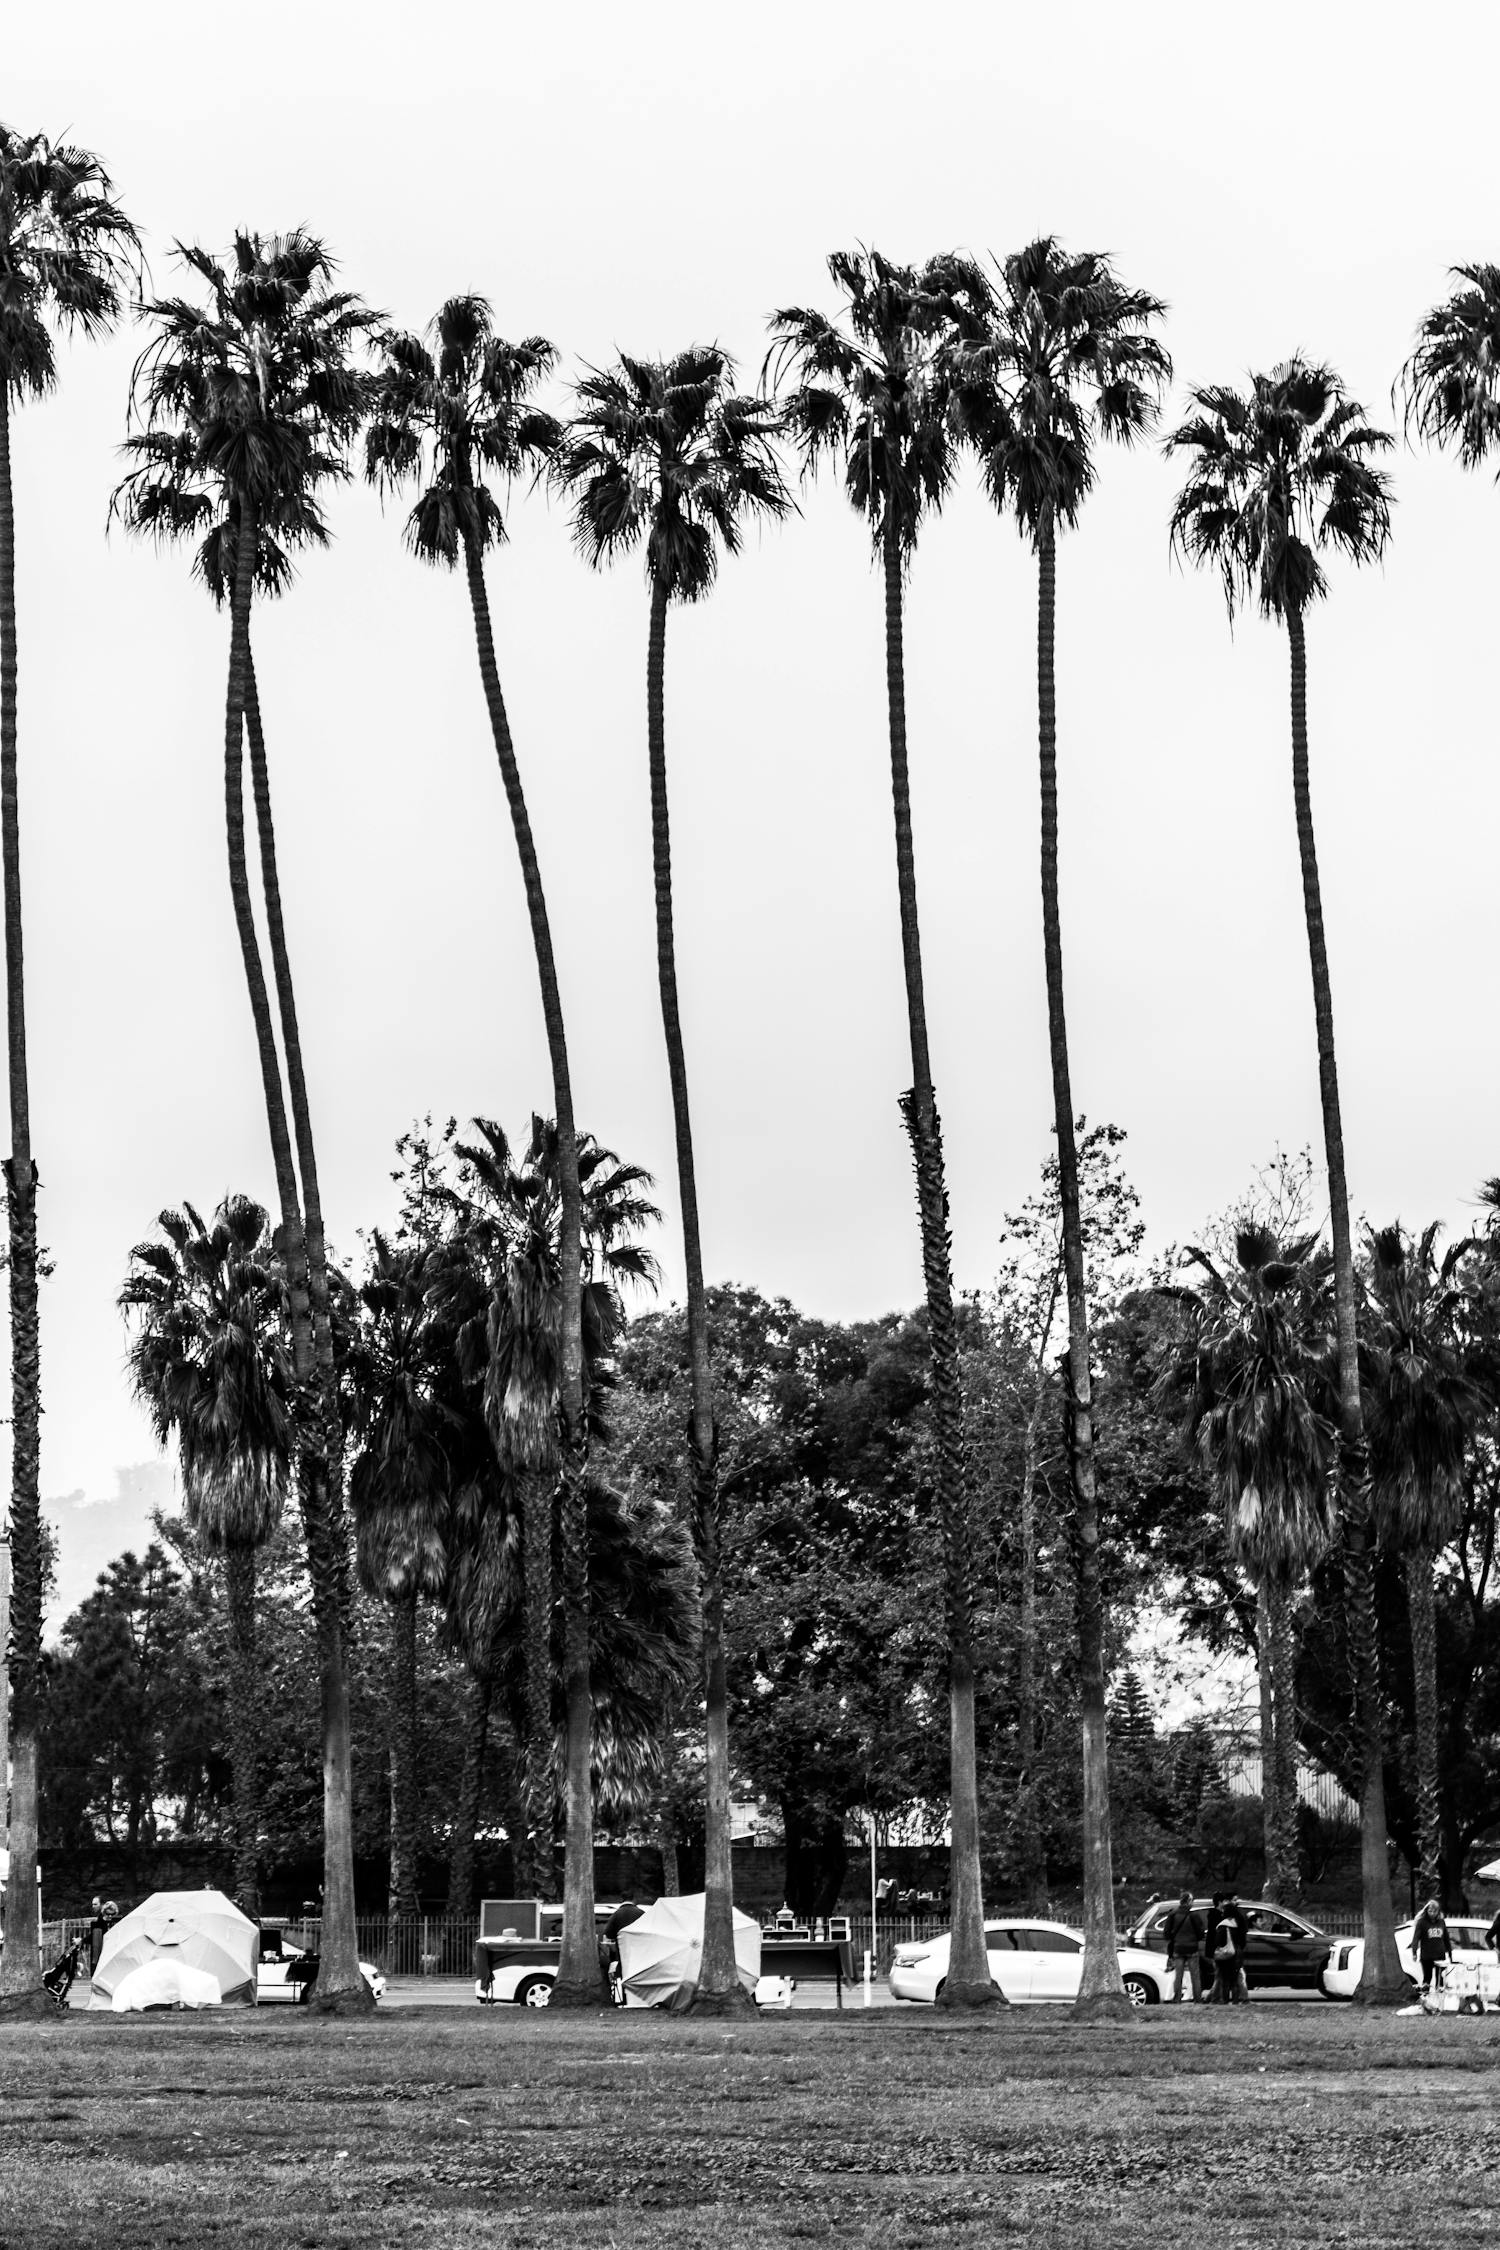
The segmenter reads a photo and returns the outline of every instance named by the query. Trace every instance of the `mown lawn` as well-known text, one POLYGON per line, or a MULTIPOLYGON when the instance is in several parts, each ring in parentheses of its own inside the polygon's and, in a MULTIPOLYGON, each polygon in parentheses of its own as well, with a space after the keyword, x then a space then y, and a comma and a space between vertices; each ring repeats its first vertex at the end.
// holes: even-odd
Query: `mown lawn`
POLYGON ((1494 2239, 1500 2182, 1500 2019, 1362 2019, 1345 2008, 1260 2006, 1238 2012, 1152 2011, 1119 2028, 1078 2028, 1059 2014, 960 2025, 923 2013, 794 2014, 730 2029, 635 2013, 597 2020, 504 2009, 394 2012, 359 2028, 276 2014, 121 2019, 77 2014, 37 2030, 0 2031, 0 2245, 116 2250, 231 2244, 252 2250, 498 2244, 510 2250, 735 2250, 761 2244, 915 2245, 1024 2243, 1039 2250, 1198 2250, 1198 2245, 1465 2245, 1494 2239))

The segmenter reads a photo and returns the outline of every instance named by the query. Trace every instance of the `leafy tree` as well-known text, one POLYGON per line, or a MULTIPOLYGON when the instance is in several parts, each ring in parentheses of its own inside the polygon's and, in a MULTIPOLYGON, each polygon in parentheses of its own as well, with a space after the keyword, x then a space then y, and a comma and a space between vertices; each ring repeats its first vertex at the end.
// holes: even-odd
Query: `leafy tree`
POLYGON ((939 262, 918 269, 864 251, 831 255, 828 269, 845 305, 838 320, 804 307, 775 313, 767 368, 786 389, 783 413, 810 475, 830 460, 841 467, 847 499, 868 524, 884 579, 887 701, 902 947, 913 1084, 899 1101, 915 1162, 931 1372, 938 1510, 943 1534, 952 1749, 952 1943, 944 2006, 994 2006, 1001 1998, 989 1975, 984 1936, 976 1753, 972 1557, 963 1450, 963 1405, 952 1281, 945 1166, 929 1049, 909 787, 902 603, 905 577, 925 521, 939 509, 953 481, 955 453, 941 347, 951 311, 939 262))
POLYGON ((1059 841, 1055 677, 1056 543, 1058 530, 1073 528, 1097 477, 1093 449, 1100 438, 1130 443, 1152 426, 1172 363, 1151 331, 1165 309, 1157 298, 1121 285, 1106 257, 1069 253, 1045 236, 998 264, 994 284, 974 266, 964 270, 952 345, 958 419, 980 462, 987 492, 1030 542, 1038 560, 1038 678, 1043 932, 1068 1328, 1068 1432, 1077 1529, 1079 1631, 1083 1668, 1083 1751, 1086 1846, 1085 1959, 1077 2010, 1082 2014, 1123 2013, 1128 2006, 1118 1968, 1109 1823, 1104 1609, 1098 1562, 1099 1534, 1085 1257, 1064 998, 1058 867, 1059 841))
POLYGON ((136 1245, 119 1302, 134 1322, 128 1355, 132 1381, 161 1445, 177 1443, 188 1522, 222 1564, 233 1654, 230 1716, 235 1805, 235 1896, 253 1913, 258 1893, 259 1822, 257 1782, 260 1695, 256 1648, 256 1555, 280 1524, 291 1467, 291 1369, 285 1338, 285 1281, 272 1253, 266 1210, 242 1194, 225 1198, 208 1228, 191 1205, 159 1215, 159 1239, 136 1245))
POLYGON ((1357 1696, 1366 1763, 1361 1798, 1366 1946, 1359 1997, 1369 2004, 1397 2004, 1406 1986, 1395 1948, 1386 1848, 1380 1679, 1371 1566, 1369 1479, 1358 1366, 1357 1299, 1326 942, 1310 793, 1306 705, 1305 614, 1328 589, 1323 557, 1332 548, 1357 564, 1379 558, 1390 532, 1390 484, 1375 459, 1392 441, 1370 425, 1333 370, 1295 358, 1252 380, 1248 394, 1217 386, 1192 392, 1195 412, 1168 438, 1168 450, 1189 455, 1189 473, 1173 508, 1170 532, 1175 550, 1219 570, 1231 616, 1246 601, 1286 625, 1291 659, 1293 790, 1312 978, 1333 1254, 1339 1397, 1338 1479, 1357 1696))
POLYGON ((26 1033, 18 795, 18 651, 11 437, 12 409, 49 392, 57 378, 54 332, 102 336, 118 318, 122 285, 139 242, 99 158, 86 149, 0 126, 0 858, 3 862, 10 1152, 6 1165, 12 1378, 10 1540, 13 1581, 9 1651, 11 1788, 9 1816, 11 1875, 4 1902, 4 1951, 0 1958, 0 2014, 46 2015, 51 2007, 37 1981, 36 1866, 38 1799, 37 1731, 41 1654, 43 1561, 40 1506, 40 1375, 36 1166, 31 1141, 26 1033))
POLYGON ((127 445, 138 463, 117 497, 135 528, 179 530, 186 516, 222 525, 233 560, 225 731, 225 788, 231 892, 256 1034, 277 1186, 289 1289, 299 1487, 320 1645, 324 1709, 326 1858, 319 2008, 359 2012, 371 2004, 359 1967, 355 1932, 344 1610, 347 1602, 340 1433, 329 1275, 310 1109, 269 824, 269 790, 257 789, 267 913, 287 1069, 285 1092, 253 913, 245 849, 242 764, 249 692, 251 607, 270 562, 262 532, 296 543, 318 535, 318 490, 346 474, 343 455, 363 417, 368 386, 354 359, 375 318, 357 296, 332 287, 333 263, 323 243, 299 229, 281 238, 238 233, 227 265, 197 246, 180 251, 181 260, 206 287, 207 303, 170 297, 145 308, 158 333, 137 361, 133 390, 142 428, 127 445))
POLYGON ((791 505, 773 446, 777 415, 765 402, 735 393, 733 361, 715 345, 654 363, 625 357, 576 385, 576 410, 553 465, 554 480, 573 497, 575 536, 585 558, 597 568, 644 542, 650 598, 647 708, 658 977, 672 1103, 686 1275, 687 1336, 692 1402, 688 1436, 693 1466, 692 1524, 701 1575, 706 1715, 705 1936, 692 2006, 720 2013, 751 2008, 738 1977, 734 1953, 722 1528, 718 1494, 718 1446, 685 1048, 678 999, 665 735, 665 656, 668 607, 703 600, 715 583, 720 553, 737 554, 748 523, 782 517, 791 505))
MULTIPOLYGON (((484 555, 506 537, 504 514, 487 477, 508 485, 529 466, 542 465, 557 441, 557 423, 533 404, 531 394, 555 363, 555 348, 538 336, 514 346, 495 335, 488 302, 473 294, 446 301, 429 328, 429 344, 409 334, 386 337, 366 442, 366 469, 373 482, 392 489, 414 482, 422 487, 406 526, 407 543, 419 559, 450 569, 463 562, 470 597, 483 690, 520 859, 536 957, 552 1073, 561 1195, 559 1256, 563 1273, 572 1274, 581 1256, 581 1186, 564 1019, 544 890, 498 670, 484 572, 484 555)), ((593 1934, 587 1595, 586 1406, 580 1310, 569 1287, 561 1296, 559 1406, 562 1423, 558 1452, 567 1535, 563 1545, 570 1711, 566 1790, 567 1834, 563 1955, 552 1997, 557 2004, 596 2004, 604 1994, 593 1934)))
MULTIPOLYGON (((1048 1417, 1057 1418, 1057 1380, 1052 1353, 1065 1291, 1065 1250, 1060 1161, 1055 1153, 1044 1163, 1041 1191, 1005 1219, 1004 1255, 990 1306, 998 1344, 1025 1428, 1019 1478, 1020 1588, 1016 1693, 1018 1710, 1015 1803, 1019 1882, 1024 1907, 1035 1914, 1047 1911, 1047 1875, 1038 1769, 1038 1482, 1047 1473, 1048 1417)), ((1139 1250, 1144 1232, 1137 1195, 1124 1176, 1117 1153, 1127 1136, 1113 1123, 1089 1129, 1081 1116, 1076 1127, 1080 1214, 1085 1253, 1097 1295, 1114 1296, 1139 1250)))
POLYGON ((1437 1225, 1428 1226, 1416 1240, 1395 1225, 1369 1232, 1367 1264, 1367 1317, 1361 1352, 1361 1386, 1368 1421, 1374 1522, 1379 1541, 1401 1555, 1410 1619, 1414 1684, 1420 1883, 1427 1897, 1440 1890, 1440 1767, 1435 1559, 1463 1521, 1465 1457, 1471 1432, 1485 1411, 1485 1397, 1466 1363, 1464 1312, 1467 1294, 1456 1275, 1466 1245, 1456 1244, 1439 1263, 1436 1255, 1437 1225))

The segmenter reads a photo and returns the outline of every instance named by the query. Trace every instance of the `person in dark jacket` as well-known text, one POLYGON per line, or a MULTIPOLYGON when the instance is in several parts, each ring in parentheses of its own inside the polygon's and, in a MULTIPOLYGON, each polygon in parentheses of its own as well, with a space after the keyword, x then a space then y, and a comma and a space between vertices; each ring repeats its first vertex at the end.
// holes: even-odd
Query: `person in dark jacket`
POLYGON ((1411 1945, 1413 1953, 1420 1967, 1422 1991, 1425 1996, 1439 1980, 1439 1972, 1443 1964, 1452 1958, 1453 1948, 1450 1934, 1438 1898, 1432 1898, 1424 1905, 1413 1926, 1411 1945))
POLYGON ((1238 2004, 1248 2000, 1248 1987, 1244 1978, 1243 1965, 1249 1934, 1248 1921, 1231 1894, 1224 1894, 1218 1899, 1209 1923, 1208 1945, 1214 1968, 1214 1988, 1210 1998, 1216 2004, 1238 2004))
POLYGON ((1181 2003, 1184 1974, 1190 1978, 1192 1999, 1196 2003, 1202 1996, 1201 1955, 1205 1932, 1204 1918, 1194 1910, 1191 1891, 1184 1888, 1176 1906, 1168 1916, 1164 1928, 1166 1947, 1173 1969, 1173 2003, 1181 2003))

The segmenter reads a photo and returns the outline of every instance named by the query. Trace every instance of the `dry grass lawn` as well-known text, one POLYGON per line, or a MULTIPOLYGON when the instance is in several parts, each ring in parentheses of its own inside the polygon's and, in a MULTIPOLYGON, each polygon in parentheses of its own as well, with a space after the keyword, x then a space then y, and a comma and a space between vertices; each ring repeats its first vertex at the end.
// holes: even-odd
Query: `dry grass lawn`
POLYGON ((1500 2019, 1370 2019, 1327 2005, 1148 2012, 1119 2028, 1087 2029, 1049 2012, 968 2025, 913 2012, 798 2013, 727 2029, 634 2012, 598 2020, 498 2008, 392 2013, 355 2027, 275 2013, 118 2019, 78 2014, 38 2028, 0 2030, 0 2245, 5 2250, 167 2250, 502 2245, 508 2250, 729 2250, 777 2244, 1030 2246, 1062 2250, 1354 2244, 1404 2250, 1495 2240, 1500 2170, 1500 2019))

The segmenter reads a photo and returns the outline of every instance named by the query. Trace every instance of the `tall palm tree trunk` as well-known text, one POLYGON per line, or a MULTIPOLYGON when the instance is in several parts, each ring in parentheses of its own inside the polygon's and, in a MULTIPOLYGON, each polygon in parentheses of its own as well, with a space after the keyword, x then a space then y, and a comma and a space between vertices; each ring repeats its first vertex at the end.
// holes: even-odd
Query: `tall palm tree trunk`
POLYGON ((418 1793, 417 1782, 417 1631, 418 1597, 415 1585, 390 1604, 391 1666, 389 1685, 389 1740, 391 1787, 390 1845, 388 1913, 391 1918, 414 1920, 419 1912, 416 1871, 418 1793))
POLYGON ((1280 1808, 1280 1770, 1277 1757, 1274 1671, 1275 1667, 1271 1585, 1268 1574, 1262 1573, 1256 1590, 1256 1655, 1261 1763, 1264 1874, 1262 1895, 1273 1903, 1282 1901, 1284 1876, 1281 1850, 1283 1825, 1280 1808))
POLYGON ((350 1615, 347 1529, 344 1521, 341 1432, 330 1315, 325 1236, 310 1109, 280 891, 267 759, 247 619, 245 712, 263 889, 300 1182, 314 1376, 302 1422, 310 1461, 309 1484, 322 1495, 316 1561, 312 1535, 307 1543, 321 1638, 324 1610, 337 1622, 340 1694, 325 1680, 324 1703, 333 1723, 325 1729, 325 1873, 317 2001, 325 2009, 350 1996, 357 2008, 367 2004, 367 1988, 359 1970, 352 1854, 352 1789, 345 1649, 350 1615))
POLYGON ((225 801, 230 887, 255 1029, 282 1222, 282 1250, 286 1262, 294 1365, 299 1500, 307 1546, 319 1659, 324 1781, 323 1934, 315 1998, 319 2009, 356 2012, 373 2007, 373 1997, 359 1970, 355 1934, 348 1696, 344 1660, 341 1587, 345 1565, 331 1518, 328 1484, 328 1452, 317 1369, 305 1233, 271 1010, 253 912, 247 864, 243 783, 243 757, 250 650, 249 633, 258 527, 253 508, 242 505, 232 601, 225 737, 225 801))
POLYGON ((1047 1913, 1047 1872, 1038 1789, 1038 1667, 1036 1477, 1041 1412, 1046 1393, 1045 1381, 1040 1382, 1025 1436, 1020 1504, 1021 1556, 1020 1616, 1017 1653, 1017 1742, 1021 1787, 1017 1841, 1018 1879, 1023 1911, 1035 1915, 1047 1913))
POLYGON ((256 1561, 253 1547, 238 1545, 225 1548, 223 1563, 230 1642, 229 1716, 233 1763, 235 1901, 251 1918, 258 1917, 259 1839, 259 1671, 257 1662, 256 1561))
POLYGON ((450 1915, 467 1915, 473 1908, 475 1881, 475 1852, 494 1679, 489 1663, 470 1671, 465 1702, 461 1774, 450 1849, 447 1908, 450 1915))
POLYGON ((569 1063, 561 1002, 544 891, 498 672, 481 555, 472 542, 465 542, 465 562, 482 684, 518 850, 536 958, 551 1069, 558 1145, 559 1207, 562 1570, 564 1614, 564 1686, 566 1719, 564 1925, 559 1971, 551 1996, 552 2006, 607 2006, 608 1992, 595 1937, 586 1432, 583 1366, 581 1279, 581 1194, 569 1063))
POLYGON ((895 517, 888 507, 883 542, 888 715, 899 903, 913 1082, 898 1104, 913 1148, 929 1336, 937 1494, 943 1538, 950 1697, 951 1929, 949 1969, 940 2004, 951 2008, 1003 2004, 1003 1996, 990 1977, 985 1940, 979 1843, 970 1537, 965 1479, 962 1395, 953 1304, 947 1198, 940 1122, 931 1075, 925 1009, 907 759, 901 559, 895 517))
POLYGON ((1041 806, 1041 871, 1045 967, 1056 1130, 1064 1276, 1069 1336, 1066 1414, 1069 1465, 1074 1501, 1083 1751, 1084 1962, 1076 2013, 1087 2016, 1124 2015, 1130 2006, 1121 1981, 1115 1925, 1107 1753, 1107 1690, 1104 1605, 1099 1563, 1099 1523, 1094 1463, 1090 1353, 1079 1180, 1067 1042, 1059 897, 1055 687, 1055 526, 1050 511, 1043 517, 1038 544, 1038 697, 1041 806))
POLYGON ((686 1279, 686 1312, 691 1398, 689 1432, 693 1497, 693 1529, 700 1576, 705 1707, 705 1924, 699 1974, 689 2007, 702 2012, 755 2012, 740 1983, 734 1954, 727 1670, 725 1644, 717 1427, 714 1412, 707 1315, 688 1086, 676 978, 669 812, 665 749, 664 680, 668 587, 663 577, 652 578, 647 677, 648 742, 658 977, 673 1112, 686 1279))
POLYGON ((551 1476, 532 1474, 522 1478, 520 1511, 525 1644, 524 1683, 525 1741, 521 1759, 520 1790, 527 1830, 524 1847, 529 1883, 550 1885, 554 1843, 554 1737, 552 1619, 553 1597, 554 1480, 551 1476))
MULTIPOLYGON (((1418 1880, 1424 1898, 1442 1895, 1442 1871, 1438 1733, 1437 1630, 1432 1553, 1424 1547, 1408 1550, 1403 1559, 1413 1658, 1417 1783, 1417 1807, 1420 1862, 1418 1880)), ((1458 1906, 1460 1900, 1452 1898, 1443 1903, 1458 1906)))
POLYGON ((321 1397, 321 1436, 326 1448, 330 1520, 341 1563, 340 1597, 346 1621, 349 1615, 347 1553, 342 1466, 342 1439, 333 1348, 325 1233, 315 1147, 291 967, 282 909, 269 778, 253 653, 247 646, 246 717, 264 901, 280 1021, 303 1210, 315 1360, 321 1397))
POLYGON ((1272 1588, 1271 1622, 1274 1701, 1274 1753, 1283 1903, 1297 1904, 1302 1892, 1301 1864, 1298 1825, 1298 1741, 1295 1676, 1296 1624, 1295 1592, 1290 1581, 1277 1581, 1272 1588))
POLYGON ((38 1799, 38 1734, 43 1578, 39 1482, 40 1384, 36 1171, 32 1158, 26 1045, 17 773, 17 644, 13 498, 8 390, 0 381, 0 854, 3 864, 11 1156, 6 1160, 12 1372, 10 1723, 10 1876, 5 1895, 3 1952, 0 1956, 0 2012, 45 2015, 52 2007, 39 1982, 39 1932, 36 1886, 38 1799))
POLYGON ((1356 1292, 1328 966, 1310 794, 1306 706, 1306 656, 1303 616, 1293 607, 1287 615, 1291 661, 1292 779, 1315 1012, 1334 1268, 1340 1416, 1338 1466, 1348 1633, 1353 1662, 1356 1724, 1361 1747, 1362 1892, 1365 1929, 1364 1970, 1355 2000, 1371 2005, 1397 2005, 1404 1997, 1405 1982, 1396 1951, 1388 1859, 1383 1760, 1384 1751, 1369 1496, 1369 1469, 1358 1372, 1356 1292))

